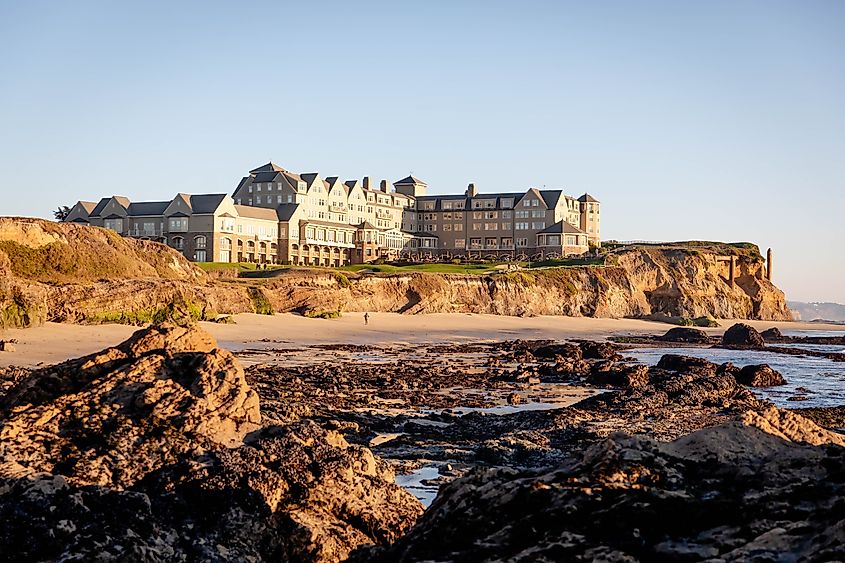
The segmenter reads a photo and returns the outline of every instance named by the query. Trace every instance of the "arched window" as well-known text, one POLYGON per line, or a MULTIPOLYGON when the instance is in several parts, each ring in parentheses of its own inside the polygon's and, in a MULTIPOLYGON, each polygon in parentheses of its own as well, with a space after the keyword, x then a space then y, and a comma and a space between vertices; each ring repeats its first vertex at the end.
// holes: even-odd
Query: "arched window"
POLYGON ((203 249, 206 248, 207 244, 207 237, 203 235, 199 235, 194 237, 194 244, 195 248, 199 249, 203 249))
POLYGON ((179 236, 177 236, 172 238, 172 244, 173 248, 177 249, 181 249, 180 250, 184 248, 184 241, 183 237, 179 236))
POLYGON ((221 241, 221 249, 224 250, 230 250, 232 245, 231 240, 230 238, 222 238, 221 241))

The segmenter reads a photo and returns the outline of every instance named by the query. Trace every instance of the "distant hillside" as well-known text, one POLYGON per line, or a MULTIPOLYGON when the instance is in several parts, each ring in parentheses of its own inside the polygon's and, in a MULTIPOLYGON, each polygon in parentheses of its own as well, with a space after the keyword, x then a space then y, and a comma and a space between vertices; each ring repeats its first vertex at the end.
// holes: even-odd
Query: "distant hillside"
POLYGON ((822 320, 845 322, 845 305, 836 303, 824 303, 816 302, 810 303, 789 301, 788 305, 795 315, 796 319, 805 321, 822 320))

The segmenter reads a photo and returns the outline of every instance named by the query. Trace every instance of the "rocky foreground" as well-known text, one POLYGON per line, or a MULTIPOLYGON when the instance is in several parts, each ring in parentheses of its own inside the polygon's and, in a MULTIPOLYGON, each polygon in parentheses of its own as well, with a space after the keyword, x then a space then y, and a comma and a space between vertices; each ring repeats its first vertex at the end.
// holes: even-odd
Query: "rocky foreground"
POLYGON ((122 561, 341 561, 357 545, 391 542, 408 529, 423 509, 417 500, 393 483, 393 470, 364 447, 349 445, 342 436, 306 421, 280 426, 262 420, 256 393, 250 389, 237 362, 202 330, 167 327, 143 330, 118 347, 29 374, 16 383, 0 401, 0 554, 14 561, 81 560, 122 561))
POLYGON ((845 548, 845 445, 837 413, 805 411, 827 429, 796 413, 778 409, 754 396, 748 385, 777 384, 779 374, 763 366, 735 366, 668 354, 653 368, 631 361, 613 343, 528 341, 385 349, 333 346, 241 353, 253 365, 246 370, 201 329, 166 326, 144 329, 123 344, 94 355, 34 371, 5 370, 0 395, 0 558, 18 561, 73 560, 130 561, 489 561, 634 560, 649 561, 836 560, 845 548), (428 510, 394 482, 394 472, 432 464, 439 468, 440 494, 428 510), (564 395, 575 386, 593 396, 553 410, 519 410, 519 404, 564 395), (460 410, 501 405, 514 407, 500 416, 460 410))

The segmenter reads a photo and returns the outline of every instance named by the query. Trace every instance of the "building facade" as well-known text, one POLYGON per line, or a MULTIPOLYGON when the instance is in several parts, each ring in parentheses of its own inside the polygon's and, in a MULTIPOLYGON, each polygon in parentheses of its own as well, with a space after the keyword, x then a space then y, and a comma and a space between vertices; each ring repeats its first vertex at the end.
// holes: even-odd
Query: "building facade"
POLYGON ((318 173, 296 174, 270 162, 249 172, 238 184, 233 194, 176 195, 171 201, 134 202, 117 195, 94 202, 78 201, 65 220, 105 227, 122 234, 166 243, 194 261, 235 262, 331 266, 395 259, 434 260, 460 257, 491 260, 553 258, 583 254, 600 244, 600 203, 587 194, 575 199, 558 190, 530 188, 523 192, 481 194, 472 183, 462 195, 427 195, 427 184, 411 175, 393 184, 384 179, 376 183, 370 178, 342 181, 337 177, 321 177, 318 173))

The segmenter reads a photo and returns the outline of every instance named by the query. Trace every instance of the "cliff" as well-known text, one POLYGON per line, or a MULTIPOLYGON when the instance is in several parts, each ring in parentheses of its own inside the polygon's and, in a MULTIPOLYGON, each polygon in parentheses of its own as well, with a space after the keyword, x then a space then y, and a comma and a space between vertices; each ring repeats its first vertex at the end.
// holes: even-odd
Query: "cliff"
POLYGON ((413 272, 397 274, 357 274, 311 269, 278 270, 277 276, 259 280, 212 279, 177 253, 161 244, 122 238, 103 229, 51 223, 38 220, 0 219, 0 326, 29 326, 48 321, 67 322, 119 322, 137 324, 167 320, 212 319, 218 315, 245 312, 269 313, 293 311, 311 315, 348 311, 397 312, 408 314, 455 312, 525 316, 546 315, 609 317, 647 317, 652 315, 783 320, 792 319, 782 292, 765 279, 765 264, 755 246, 715 244, 627 247, 609 254, 606 266, 533 269, 482 275, 465 275, 413 272), (726 263, 720 257, 737 255, 735 286, 728 284, 726 263))

